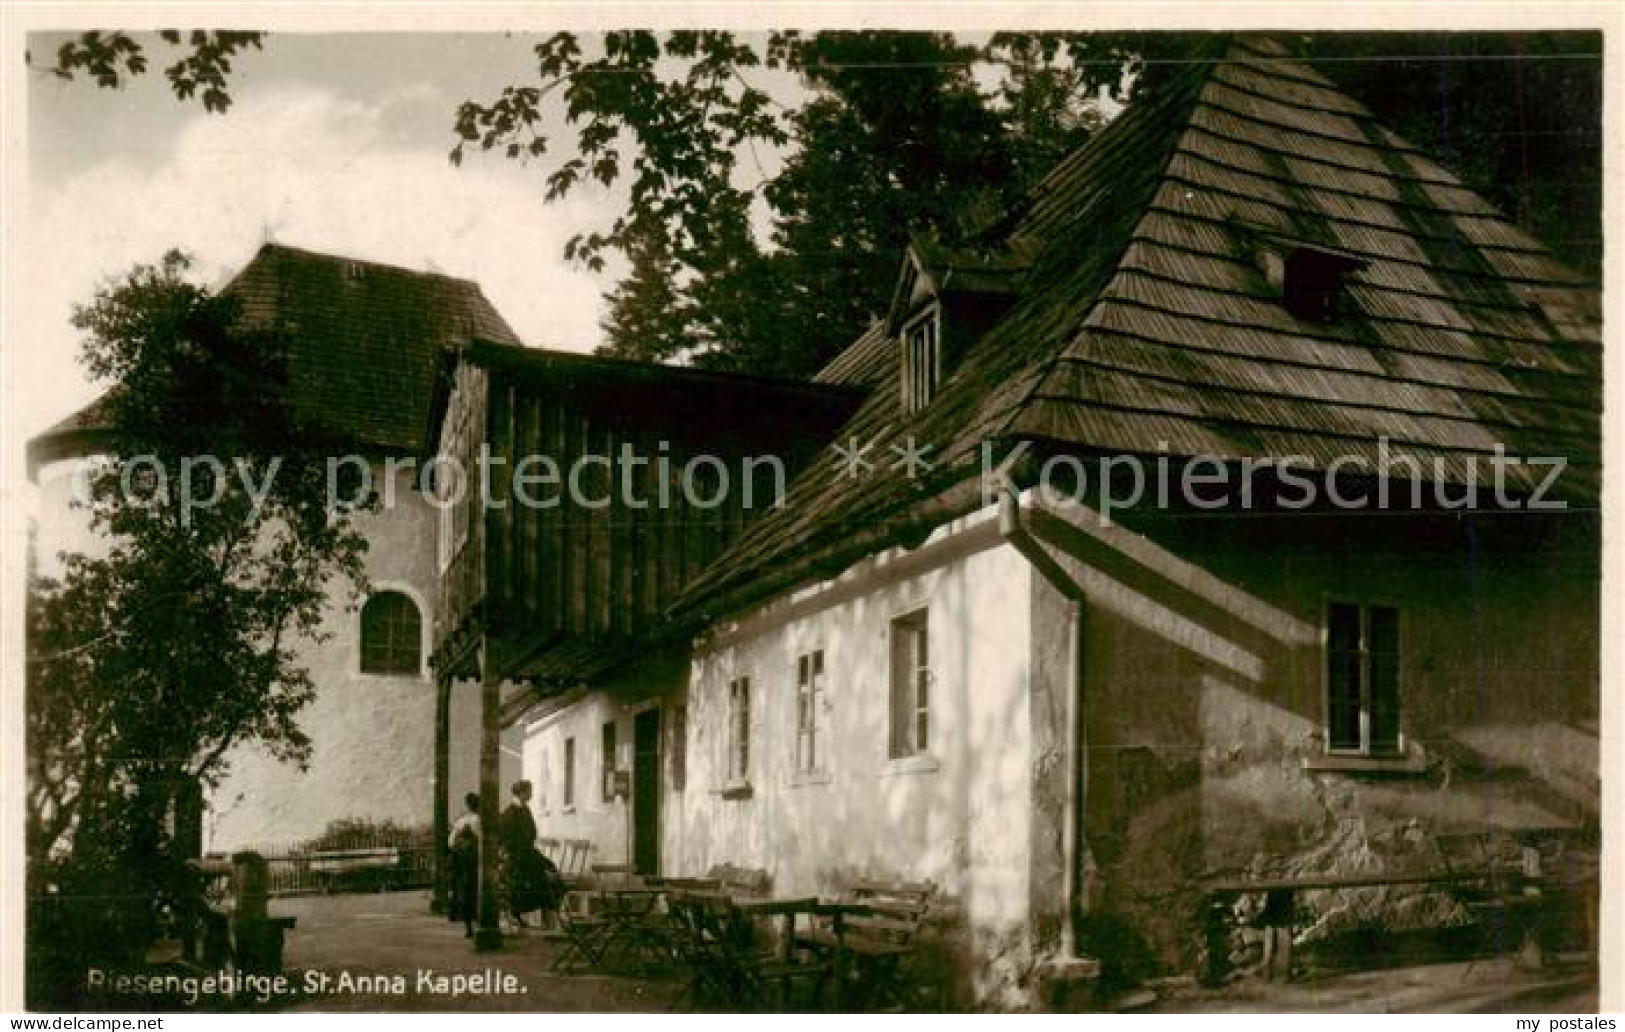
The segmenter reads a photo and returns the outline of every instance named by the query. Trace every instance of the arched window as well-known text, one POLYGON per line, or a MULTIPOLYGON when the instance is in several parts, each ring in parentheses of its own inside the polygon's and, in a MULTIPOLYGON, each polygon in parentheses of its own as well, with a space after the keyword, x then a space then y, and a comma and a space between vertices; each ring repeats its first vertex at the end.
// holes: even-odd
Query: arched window
POLYGON ((407 595, 393 590, 374 594, 365 604, 361 613, 361 672, 372 674, 419 674, 421 669, 421 619, 417 607, 407 595))

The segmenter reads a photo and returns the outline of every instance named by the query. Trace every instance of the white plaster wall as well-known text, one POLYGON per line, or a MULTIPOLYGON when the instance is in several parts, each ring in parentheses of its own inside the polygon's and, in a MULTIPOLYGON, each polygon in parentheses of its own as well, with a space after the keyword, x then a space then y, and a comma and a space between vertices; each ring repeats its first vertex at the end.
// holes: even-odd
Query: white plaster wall
POLYGON ((41 466, 33 496, 33 545, 39 576, 59 577, 63 569, 57 557, 64 552, 96 556, 106 552, 106 539, 91 532, 87 512, 71 508, 73 500, 88 493, 86 479, 95 459, 70 459, 41 466))
MULTIPOLYGON (((334 819, 359 819, 425 826, 432 820, 435 689, 427 668, 437 571, 435 551, 436 511, 411 489, 407 471, 398 471, 393 506, 359 518, 358 527, 370 542, 365 565, 374 590, 401 590, 417 601, 422 619, 424 669, 418 676, 384 676, 359 673, 359 609, 341 587, 331 592, 322 630, 331 636, 320 644, 303 644, 297 660, 308 668, 317 688, 316 698, 299 716, 300 723, 314 744, 308 770, 274 760, 258 744, 232 750, 230 775, 209 798, 210 811, 205 815, 205 849, 220 851, 248 846, 289 844, 318 834, 334 819)), ((453 726, 477 740, 478 722, 453 726)))
POLYGON ((627 798, 603 799, 601 774, 603 724, 613 719, 617 722, 616 769, 631 771, 632 709, 612 699, 607 693, 595 690, 560 710, 527 724, 522 750, 522 775, 532 782, 539 837, 550 838, 584 838, 594 843, 589 863, 628 863, 628 803, 627 798), (573 806, 564 805, 564 742, 572 736, 575 740, 575 790, 573 806))
MULTIPOLYGON (((327 641, 300 643, 295 654, 316 683, 316 697, 298 718, 314 745, 308 769, 274 760, 262 747, 251 743, 230 752, 230 775, 209 797, 205 823, 205 849, 229 850, 251 845, 283 845, 320 833, 331 820, 353 818, 409 824, 429 824, 432 814, 434 687, 426 667, 418 676, 363 675, 359 670, 359 610, 344 587, 334 586, 321 627, 327 641)), ((392 505, 360 518, 357 525, 370 542, 365 567, 375 590, 400 590, 419 603, 427 662, 438 573, 435 550, 437 512, 412 490, 410 470, 396 469, 392 505)), ((91 532, 85 512, 70 508, 78 477, 90 460, 70 460, 42 467, 35 502, 35 548, 41 574, 60 575, 59 551, 97 553, 105 550, 105 539, 91 532)), ((478 692, 471 689, 454 698, 463 719, 453 722, 453 753, 472 756, 453 773, 469 768, 468 788, 477 787, 478 692)), ((382 490, 383 468, 373 465, 374 483, 382 490)))
POLYGON ((1027 919, 1030 802, 1028 685, 1031 568, 1013 549, 985 533, 982 544, 967 553, 941 531, 919 552, 866 561, 838 579, 826 605, 806 593, 770 604, 696 646, 688 699, 687 777, 684 790, 670 792, 664 846, 668 873, 698 875, 721 861, 770 871, 774 893, 831 893, 855 875, 934 880, 948 899, 956 899, 978 940, 1021 935, 1027 919), (890 621, 927 606, 933 673, 929 767, 888 760, 890 621), (826 655, 828 779, 810 781, 795 774, 796 658, 820 646, 826 655), (725 799, 729 681, 745 674, 752 680, 750 798, 725 799), (775 614, 789 606, 794 615, 787 621, 775 614))

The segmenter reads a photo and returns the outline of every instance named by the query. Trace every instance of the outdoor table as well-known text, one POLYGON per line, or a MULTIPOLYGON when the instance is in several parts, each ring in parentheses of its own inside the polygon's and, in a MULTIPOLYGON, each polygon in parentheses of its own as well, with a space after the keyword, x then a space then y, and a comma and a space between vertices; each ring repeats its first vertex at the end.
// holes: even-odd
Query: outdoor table
MULTIPOLYGON (((816 897, 796 897, 766 898, 734 896, 729 898, 734 911, 741 919, 783 917, 783 925, 780 942, 780 962, 783 966, 778 973, 782 976, 803 968, 796 962, 796 941, 795 926, 797 915, 806 914, 810 916, 820 913, 823 905, 816 897)), ((788 1010, 790 1002, 790 982, 788 977, 779 977, 780 1006, 788 1010)))
POLYGON ((600 956, 606 967, 617 946, 633 959, 639 954, 659 953, 664 944, 653 940, 656 930, 649 920, 655 913, 665 889, 645 887, 623 887, 595 890, 600 903, 599 914, 606 922, 600 956))
MULTIPOLYGON (((1266 934, 1265 975, 1269 981, 1290 981, 1293 961, 1293 928, 1297 912, 1296 894, 1301 892, 1417 885, 1452 886, 1474 881, 1495 880, 1495 872, 1485 869, 1442 872, 1432 871, 1404 873, 1333 874, 1264 878, 1218 878, 1207 881, 1205 889, 1209 901, 1205 911, 1206 935, 1209 945, 1209 963, 1205 977, 1208 984, 1220 984, 1229 968, 1223 928, 1226 913, 1235 896, 1261 893, 1266 900, 1259 918, 1266 934)), ((1522 902, 1524 909, 1540 905, 1538 896, 1522 902)))
POLYGON ((831 918, 834 937, 833 959, 833 973, 837 987, 838 1005, 843 1011, 850 1008, 850 989, 848 975, 853 968, 854 960, 861 961, 850 947, 846 939, 846 919, 850 916, 871 916, 876 912, 869 904, 855 901, 822 901, 814 913, 831 918))

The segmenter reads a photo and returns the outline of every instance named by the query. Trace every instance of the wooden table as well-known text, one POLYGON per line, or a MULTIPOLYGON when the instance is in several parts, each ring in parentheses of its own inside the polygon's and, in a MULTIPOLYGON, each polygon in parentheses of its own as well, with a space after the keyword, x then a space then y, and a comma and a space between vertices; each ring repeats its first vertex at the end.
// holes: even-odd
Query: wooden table
POLYGON ((1312 875, 1300 877, 1248 879, 1224 878, 1209 880, 1205 886, 1208 902, 1205 915, 1208 961, 1206 979, 1209 984, 1219 984, 1228 972, 1228 950, 1224 931, 1225 913, 1236 896, 1263 893, 1265 902, 1259 921, 1265 928, 1265 977, 1273 981, 1290 981, 1293 949, 1292 937, 1297 892, 1383 887, 1405 885, 1457 885, 1494 879, 1498 873, 1484 868, 1453 872, 1421 872, 1359 875, 1312 875))
POLYGON ((594 890, 600 902, 599 914, 605 921, 602 947, 599 954, 603 966, 608 967, 613 952, 618 946, 635 963, 639 954, 659 953, 664 943, 651 941, 653 931, 648 920, 656 911, 663 889, 646 887, 618 887, 594 890))
MULTIPOLYGON (((871 946, 848 940, 847 919, 851 917, 871 917, 877 914, 876 908, 866 902, 852 901, 824 901, 819 904, 817 914, 831 918, 831 928, 834 937, 833 952, 833 973, 837 987, 837 1003, 841 1010, 849 1010, 851 1006, 851 981, 849 976, 870 952, 871 946)), ((860 980, 866 977, 862 971, 858 971, 860 980)))

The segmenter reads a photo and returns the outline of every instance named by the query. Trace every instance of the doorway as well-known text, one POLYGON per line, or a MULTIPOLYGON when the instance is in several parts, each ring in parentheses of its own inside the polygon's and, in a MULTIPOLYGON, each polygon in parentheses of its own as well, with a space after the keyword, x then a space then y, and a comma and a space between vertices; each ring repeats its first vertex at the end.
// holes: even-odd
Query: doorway
POLYGON ((659 708, 654 708, 634 715, 634 744, 632 782, 633 865, 639 875, 654 876, 659 874, 659 850, 660 772, 661 758, 660 753, 661 721, 659 708))

